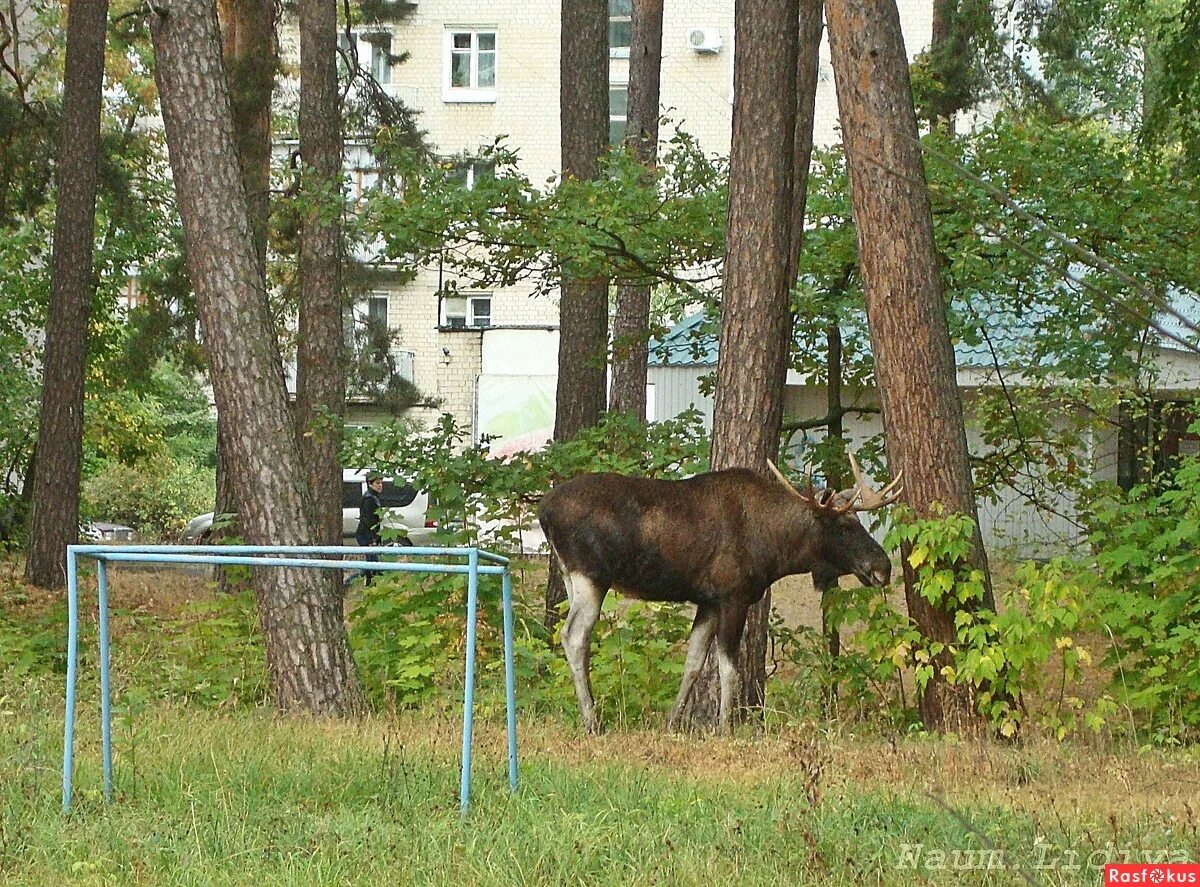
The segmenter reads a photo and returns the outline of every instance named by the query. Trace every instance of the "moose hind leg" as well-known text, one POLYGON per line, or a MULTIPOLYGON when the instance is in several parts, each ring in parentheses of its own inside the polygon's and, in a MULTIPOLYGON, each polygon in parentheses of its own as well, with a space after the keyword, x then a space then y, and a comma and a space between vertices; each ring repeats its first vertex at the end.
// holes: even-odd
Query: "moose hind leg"
POLYGON ((689 637, 683 674, 679 691, 669 716, 667 724, 668 730, 673 731, 678 729, 681 716, 697 677, 704 664, 718 620, 718 611, 714 608, 698 605, 693 627, 689 637))
POLYGON ((599 618, 601 608, 607 589, 601 589, 590 578, 579 572, 569 573, 564 572, 564 578, 573 592, 569 610, 560 632, 560 639, 571 671, 585 729, 589 733, 599 733, 600 725, 596 714, 590 683, 590 642, 594 627, 599 618))

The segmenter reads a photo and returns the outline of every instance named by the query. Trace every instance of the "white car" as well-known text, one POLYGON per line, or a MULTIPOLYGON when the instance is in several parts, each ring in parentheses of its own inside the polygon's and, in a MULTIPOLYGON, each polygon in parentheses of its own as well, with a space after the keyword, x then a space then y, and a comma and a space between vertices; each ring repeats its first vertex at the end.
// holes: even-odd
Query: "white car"
MULTIPOLYGON (((384 511, 381 520, 381 527, 385 542, 404 544, 425 545, 437 530, 436 525, 427 519, 428 495, 407 483, 386 478, 380 498, 384 511)), ((365 487, 366 469, 344 469, 342 483, 342 534, 345 539, 353 540, 359 521, 359 511, 365 487)), ((202 543, 207 541, 214 517, 210 512, 191 519, 181 534, 181 541, 188 543, 202 543)))

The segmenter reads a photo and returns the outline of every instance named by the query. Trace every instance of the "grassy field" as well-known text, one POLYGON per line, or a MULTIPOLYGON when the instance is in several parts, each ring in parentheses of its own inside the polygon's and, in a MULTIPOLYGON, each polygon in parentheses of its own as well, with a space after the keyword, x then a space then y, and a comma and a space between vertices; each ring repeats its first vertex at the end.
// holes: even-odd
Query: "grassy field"
MULTIPOLYGON (((57 675, 0 676, 0 884, 771 884, 1100 884, 1103 862, 1200 858, 1200 837, 1193 800, 1200 786, 1200 765, 1192 750, 1139 750, 1110 740, 1059 744, 1035 738, 1017 746, 854 731, 845 724, 785 727, 728 738, 672 736, 649 730, 617 730, 597 738, 582 737, 573 713, 521 721, 521 789, 514 797, 507 791, 503 722, 492 708, 477 726, 472 808, 463 820, 457 802, 461 722, 456 701, 342 724, 281 717, 244 704, 213 709, 137 693, 124 679, 120 686, 115 734, 117 804, 101 800, 94 670, 87 666, 81 699, 75 809, 67 818, 60 811, 62 681, 57 675)), ((144 622, 171 608, 162 599, 180 595, 149 576, 130 576, 120 592, 144 622)), ((9 623, 45 629, 46 609, 19 594, 8 596, 9 623)), ((179 639, 167 635, 143 649, 124 644, 126 675, 133 656, 171 657, 179 639)), ((204 595, 201 581, 188 594, 204 595)))

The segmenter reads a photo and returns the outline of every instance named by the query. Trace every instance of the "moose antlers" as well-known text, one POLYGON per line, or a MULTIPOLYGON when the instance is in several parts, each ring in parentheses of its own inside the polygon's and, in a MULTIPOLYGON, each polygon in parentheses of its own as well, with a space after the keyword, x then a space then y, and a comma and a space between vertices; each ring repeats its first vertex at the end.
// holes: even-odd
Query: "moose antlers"
POLYGON ((849 453, 849 459, 855 479, 855 485, 848 490, 838 492, 828 488, 818 491, 814 487, 810 473, 806 473, 806 491, 797 490, 772 461, 768 460, 768 466, 777 479, 795 495, 815 508, 837 514, 842 514, 852 511, 873 511, 887 506, 896 502, 902 491, 902 471, 881 490, 873 490, 865 479, 855 456, 849 453))

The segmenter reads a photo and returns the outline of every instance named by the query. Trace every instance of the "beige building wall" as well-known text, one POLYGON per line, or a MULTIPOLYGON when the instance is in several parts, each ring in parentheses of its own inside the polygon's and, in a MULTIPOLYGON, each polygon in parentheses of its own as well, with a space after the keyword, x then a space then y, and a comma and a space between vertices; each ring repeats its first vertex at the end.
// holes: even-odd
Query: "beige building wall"
MULTIPOLYGON (((419 0, 410 16, 391 26, 393 53, 407 53, 407 60, 391 68, 388 90, 420 113, 419 122, 436 152, 443 155, 475 154, 500 136, 518 153, 520 169, 539 186, 559 170, 559 3, 535 4, 525 0, 419 0), (484 29, 496 33, 495 94, 484 101, 469 101, 448 93, 448 30, 484 29)), ((728 154, 732 128, 734 27, 733 0, 666 0, 664 11, 661 104, 673 124, 693 134, 707 152, 728 154), (703 28, 714 36, 718 51, 698 51, 689 45, 689 32, 703 28)), ((390 324, 400 331, 401 348, 413 352, 414 383, 464 423, 473 423, 475 386, 468 376, 479 373, 479 335, 441 330, 438 291, 452 277, 433 267, 421 269, 414 280, 402 285, 379 283, 372 294, 388 293, 390 324), (475 341, 470 358, 467 343, 475 341)), ((486 293, 492 297, 491 323, 503 327, 557 326, 557 299, 532 296, 532 285, 486 291, 460 280, 454 282, 462 293, 486 293)), ((820 146, 838 142, 836 98, 827 42, 822 43, 814 138, 820 146)), ((932 0, 898 0, 906 42, 911 56, 928 44, 932 23, 932 0)), ((619 87, 628 83, 628 58, 610 58, 610 84, 619 87)), ((297 42, 294 24, 281 35, 284 55, 295 61, 297 42)), ((359 39, 357 46, 362 64, 369 69, 370 43, 359 39)))

